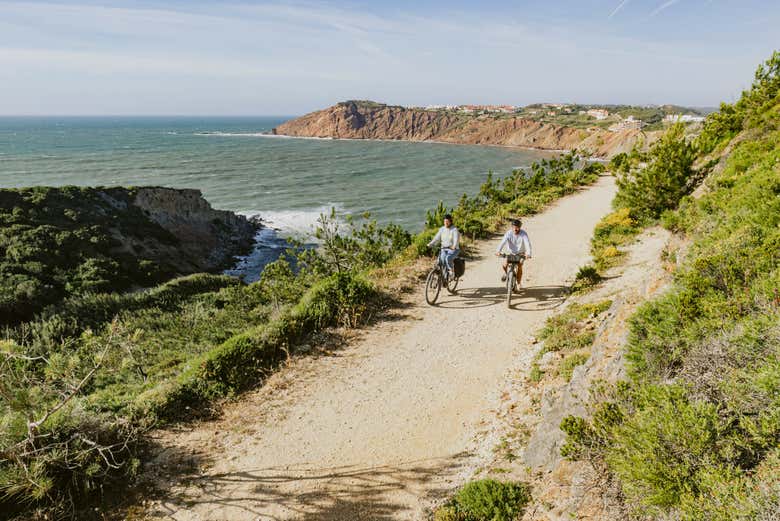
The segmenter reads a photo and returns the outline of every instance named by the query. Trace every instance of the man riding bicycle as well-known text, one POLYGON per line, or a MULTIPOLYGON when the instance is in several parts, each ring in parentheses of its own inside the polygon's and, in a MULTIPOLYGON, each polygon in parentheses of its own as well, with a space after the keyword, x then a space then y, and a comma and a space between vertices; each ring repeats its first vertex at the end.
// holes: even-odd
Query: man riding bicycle
MULTIPOLYGON (((531 246, 529 238, 526 232, 521 229, 522 223, 520 219, 513 219, 511 222, 512 227, 505 234, 496 252, 496 256, 501 256, 502 249, 506 245, 512 255, 522 254, 527 259, 531 259, 531 246)), ((516 283, 519 288, 522 275, 522 263, 517 263, 517 270, 516 283)), ((502 282, 505 282, 507 277, 508 259, 504 259, 502 267, 504 273, 501 278, 502 282)))
POLYGON ((428 243, 428 247, 431 247, 439 241, 441 244, 440 259, 443 259, 448 269, 449 275, 454 274, 454 266, 453 262, 460 252, 459 247, 459 231, 453 224, 453 220, 450 214, 444 215, 444 225, 438 231, 432 240, 428 243))

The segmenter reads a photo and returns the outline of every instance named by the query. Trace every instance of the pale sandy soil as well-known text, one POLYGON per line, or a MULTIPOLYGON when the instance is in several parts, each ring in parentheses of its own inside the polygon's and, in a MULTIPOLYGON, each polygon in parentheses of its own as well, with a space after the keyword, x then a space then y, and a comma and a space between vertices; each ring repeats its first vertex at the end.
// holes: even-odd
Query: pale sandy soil
POLYGON ((457 295, 444 295, 437 307, 427 306, 419 293, 398 318, 376 324, 330 356, 298 357, 259 389, 226 406, 220 419, 191 426, 182 431, 161 433, 158 441, 166 448, 157 459, 162 468, 171 454, 193 454, 203 461, 191 476, 160 483, 168 490, 164 498, 150 505, 145 515, 152 519, 197 520, 356 519, 417 519, 425 516, 424 507, 444 495, 473 472, 480 435, 494 411, 490 410, 513 361, 531 351, 532 336, 562 302, 578 268, 587 261, 589 241, 595 223, 608 212, 615 189, 612 177, 602 177, 595 186, 564 199, 540 215, 527 219, 525 225, 534 246, 534 258, 526 263, 523 291, 511 310, 506 307, 495 250, 498 241, 482 242, 478 257, 469 263, 457 295))

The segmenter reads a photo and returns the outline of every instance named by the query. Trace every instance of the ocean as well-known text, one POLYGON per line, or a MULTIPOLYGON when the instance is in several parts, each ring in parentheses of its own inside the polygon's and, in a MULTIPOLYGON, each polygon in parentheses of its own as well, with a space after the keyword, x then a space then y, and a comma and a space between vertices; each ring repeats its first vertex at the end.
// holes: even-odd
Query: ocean
POLYGON ((213 207, 261 217, 270 226, 258 235, 257 249, 230 272, 255 280, 265 263, 279 255, 286 236, 309 237, 319 215, 334 206, 340 215, 368 212, 381 223, 395 222, 412 231, 421 230, 426 212, 441 200, 452 206, 463 193, 474 194, 490 170, 499 177, 553 154, 545 152, 495 147, 383 141, 310 139, 273 136, 264 134, 291 117, 1 117, 0 122, 0 187, 83 185, 149 185, 200 189, 213 207))

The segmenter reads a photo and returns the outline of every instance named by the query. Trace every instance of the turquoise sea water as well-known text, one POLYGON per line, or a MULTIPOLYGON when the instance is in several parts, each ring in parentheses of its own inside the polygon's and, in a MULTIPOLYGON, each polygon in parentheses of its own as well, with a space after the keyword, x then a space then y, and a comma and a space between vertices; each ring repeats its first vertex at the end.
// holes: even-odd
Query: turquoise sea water
MULTIPOLYGON (((500 176, 550 154, 541 152, 503 148, 428 143, 303 139, 263 135, 288 117, 99 117, 27 117, 23 118, 0 118, 0 188, 40 185, 154 185, 199 189, 214 207, 260 216, 283 234, 308 234, 319 214, 333 206, 341 213, 369 212, 382 223, 395 222, 414 232, 421 228, 426 210, 441 200, 453 205, 463 193, 475 193, 489 170, 500 176)), ((267 231, 260 243, 276 244, 276 234, 267 231)), ((260 252, 253 266, 269 255, 260 252)))

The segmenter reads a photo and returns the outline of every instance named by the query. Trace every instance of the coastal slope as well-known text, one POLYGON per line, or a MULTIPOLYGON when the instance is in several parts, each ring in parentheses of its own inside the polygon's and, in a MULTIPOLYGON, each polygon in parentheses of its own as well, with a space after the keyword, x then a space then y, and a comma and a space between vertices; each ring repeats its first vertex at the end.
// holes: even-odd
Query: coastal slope
POLYGON ((120 292, 153 285, 180 275, 224 269, 231 265, 234 257, 251 250, 257 225, 246 218, 231 212, 213 209, 198 190, 157 187, 40 187, 0 190, 0 288, 4 296, 0 301, 0 324, 12 324, 30 319, 47 306, 70 296, 102 292, 120 292))
POLYGON ((633 146, 641 141, 647 143, 655 139, 655 132, 648 133, 637 130, 624 130, 612 132, 599 128, 573 128, 516 116, 498 115, 485 115, 477 116, 459 113, 392 106, 370 102, 347 101, 284 123, 273 129, 275 134, 288 136, 345 139, 372 139, 418 141, 433 141, 460 144, 489 145, 531 148, 545 150, 578 150, 591 156, 607 158, 619 153, 630 151, 633 146))

